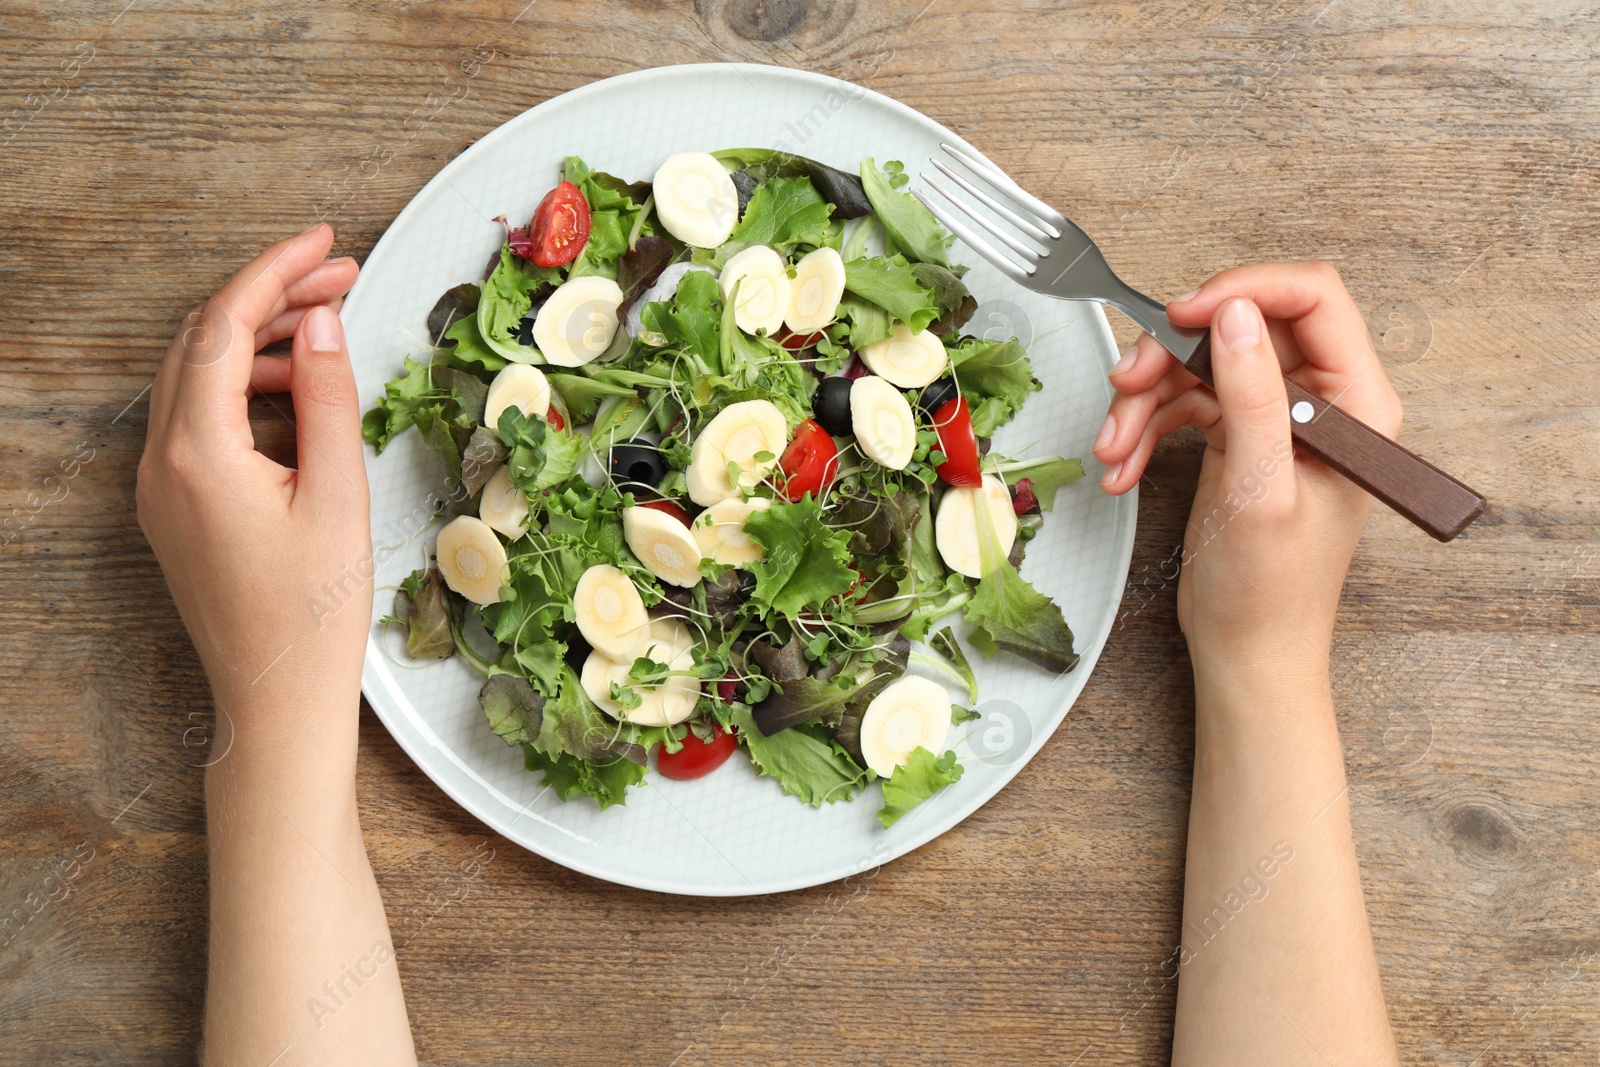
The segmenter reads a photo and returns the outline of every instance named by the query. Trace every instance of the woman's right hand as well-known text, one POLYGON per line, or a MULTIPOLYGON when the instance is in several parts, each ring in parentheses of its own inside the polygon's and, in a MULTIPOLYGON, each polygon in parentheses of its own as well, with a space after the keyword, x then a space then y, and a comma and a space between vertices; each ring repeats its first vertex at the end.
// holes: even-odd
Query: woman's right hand
POLYGON ((1167 308, 1172 321, 1183 327, 1210 326, 1215 390, 1204 385, 1147 334, 1110 374, 1117 394, 1094 450, 1107 469, 1101 486, 1110 494, 1122 494, 1137 484, 1160 437, 1188 424, 1202 429, 1208 442, 1185 538, 1178 598, 1179 618, 1198 670, 1208 665, 1254 667, 1314 652, 1324 667, 1344 577, 1371 504, 1366 493, 1313 457, 1293 453, 1284 375, 1388 436, 1395 436, 1401 425, 1402 407, 1372 347, 1363 317, 1334 269, 1323 262, 1251 265, 1224 271, 1167 308))

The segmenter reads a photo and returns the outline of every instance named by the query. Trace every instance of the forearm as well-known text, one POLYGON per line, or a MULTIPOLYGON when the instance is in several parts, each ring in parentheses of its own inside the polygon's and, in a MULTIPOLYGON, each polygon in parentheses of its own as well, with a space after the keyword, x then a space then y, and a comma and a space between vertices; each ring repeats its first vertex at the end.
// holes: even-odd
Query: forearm
POLYGON ((206 790, 210 857, 211 937, 204 1056, 206 1063, 414 1063, 414 1054, 392 945, 382 903, 362 842, 354 790, 355 732, 354 696, 346 695, 343 708, 290 707, 241 709, 233 714, 234 732, 229 753, 207 771, 206 790))
POLYGON ((1178 1064, 1331 1062, 1397 1063, 1367 922, 1348 816, 1343 763, 1324 660, 1285 666, 1196 673, 1196 753, 1188 851, 1174 1062, 1178 1064))

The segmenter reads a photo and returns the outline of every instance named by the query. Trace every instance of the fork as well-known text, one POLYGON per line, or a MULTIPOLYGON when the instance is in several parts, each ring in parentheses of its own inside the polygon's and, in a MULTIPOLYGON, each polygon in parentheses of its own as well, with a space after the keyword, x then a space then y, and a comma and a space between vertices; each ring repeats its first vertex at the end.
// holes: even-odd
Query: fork
MULTIPOLYGON (((1178 327, 1167 317, 1165 305, 1131 288, 1111 270, 1099 248, 1081 228, 1023 189, 981 155, 945 143, 940 146, 949 157, 1006 199, 994 197, 939 157, 929 159, 935 170, 1011 227, 980 214, 931 175, 923 175, 924 182, 953 206, 954 210, 913 189, 913 194, 942 224, 1003 273, 1035 292, 1062 299, 1095 301, 1117 309, 1149 333, 1206 385, 1213 385, 1209 330, 1178 327)), ((1441 542, 1451 541, 1480 515, 1487 503, 1480 494, 1286 376, 1292 438, 1299 445, 1441 542)))

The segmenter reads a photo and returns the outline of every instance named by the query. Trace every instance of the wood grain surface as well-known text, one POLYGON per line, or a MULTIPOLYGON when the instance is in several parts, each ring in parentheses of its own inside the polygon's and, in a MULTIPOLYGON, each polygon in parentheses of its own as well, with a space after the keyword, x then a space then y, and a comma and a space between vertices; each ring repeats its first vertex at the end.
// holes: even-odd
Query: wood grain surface
MULTIPOLYGON (((1404 443, 1488 495, 1491 510, 1460 541, 1444 547, 1382 510, 1371 520, 1349 580, 1334 654, 1354 827, 1390 1010, 1407 1064, 1594 1064, 1600 1057, 1600 670, 1596 335, 1600 330, 1600 19, 1593 4, 1561 0, 979 3, 974 0, 282 2, 103 0, 46 5, 0 1, 0 296, 0 633, 0 916, 25 915, 0 931, 0 1063, 174 1065, 194 1060, 204 988, 206 874, 200 786, 211 721, 208 687, 132 512, 147 383, 179 319, 259 247, 328 215, 339 229, 336 250, 362 257, 421 184, 473 141, 527 107, 598 78, 659 64, 736 59, 803 67, 865 83, 951 126, 1096 235, 1130 283, 1167 297, 1236 262, 1320 256, 1345 272, 1407 407, 1404 443)), ((1151 1064, 1168 1056, 1192 743, 1192 695, 1167 562, 1179 543, 1201 444, 1187 437, 1162 447, 1142 489, 1138 538, 1122 620, 1082 698, 1060 731, 1008 789, 958 828, 866 880, 761 899, 710 903, 619 888, 561 869, 498 838, 445 798, 363 710, 358 789, 371 857, 388 904, 421 1059, 430 1064, 1151 1064)), ((280 400, 253 406, 264 449, 292 449, 280 400)))

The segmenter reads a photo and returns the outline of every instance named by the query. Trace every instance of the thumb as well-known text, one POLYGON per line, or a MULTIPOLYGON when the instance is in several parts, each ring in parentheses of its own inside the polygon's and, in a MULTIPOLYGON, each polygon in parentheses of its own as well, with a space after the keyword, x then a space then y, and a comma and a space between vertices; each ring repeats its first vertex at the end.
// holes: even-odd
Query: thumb
POLYGON ((1237 491, 1250 499, 1258 499, 1265 490, 1264 482, 1286 464, 1291 472, 1283 503, 1289 506, 1293 498, 1292 451, 1287 397, 1283 374, 1260 310, 1251 299, 1239 297, 1222 302, 1214 314, 1211 328, 1214 387, 1220 404, 1226 441, 1223 475, 1225 489, 1237 491))
POLYGON ((296 328, 290 364, 290 384, 296 417, 299 492, 307 492, 313 500, 356 497, 365 508, 366 484, 358 394, 339 317, 326 306, 317 306, 308 311, 296 328))

